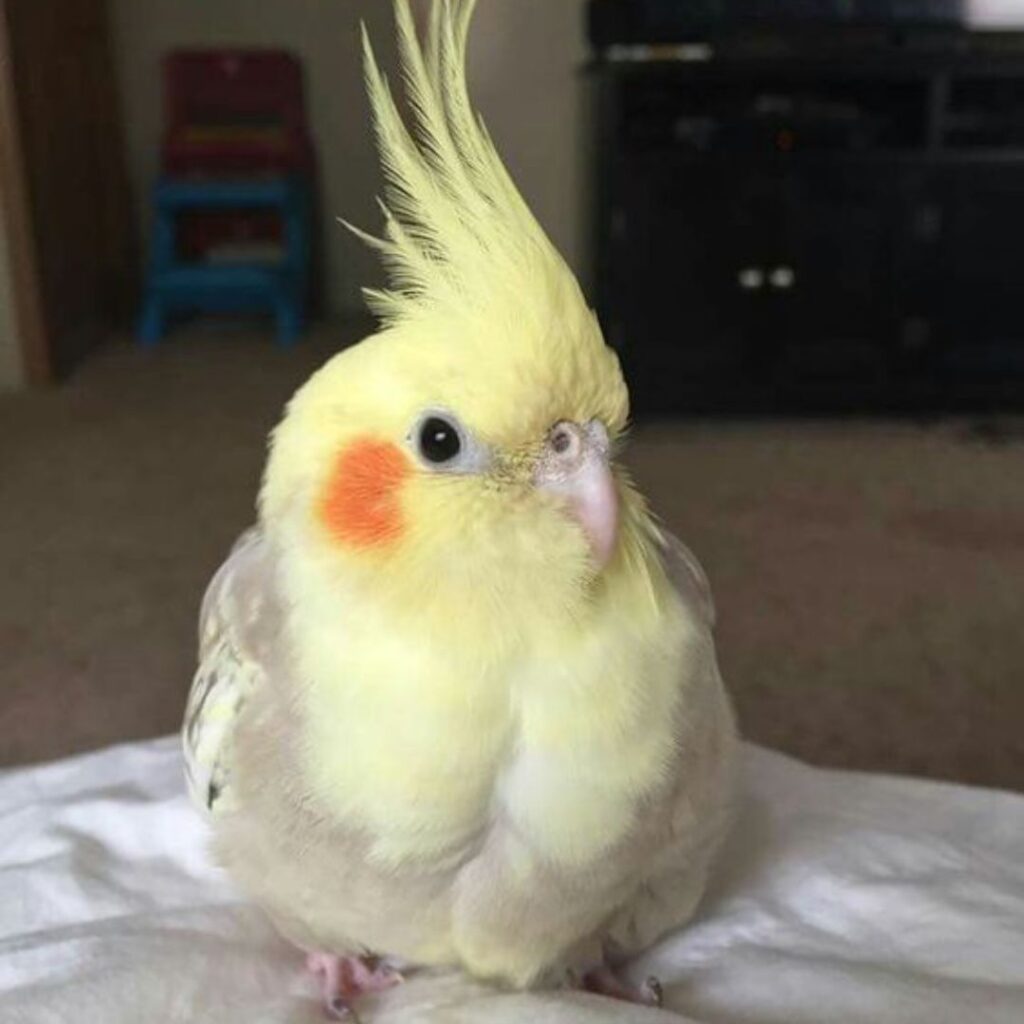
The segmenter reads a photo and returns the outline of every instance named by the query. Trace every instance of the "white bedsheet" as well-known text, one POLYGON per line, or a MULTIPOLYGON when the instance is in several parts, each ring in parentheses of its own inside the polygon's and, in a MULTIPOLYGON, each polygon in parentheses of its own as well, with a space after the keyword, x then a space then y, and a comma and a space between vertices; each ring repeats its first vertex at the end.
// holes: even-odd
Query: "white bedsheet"
MULTIPOLYGON (((637 974, 657 973, 665 985, 670 1013, 638 1009, 579 994, 515 995, 495 993, 457 977, 419 977, 364 1010, 369 1022, 528 1022, 532 1024, 690 1020, 712 1024, 911 1024, 1024 1023, 1024 797, 897 779, 822 772, 758 749, 747 748, 745 797, 739 826, 696 924, 648 954, 637 974)), ((205 826, 186 804, 176 741, 164 740, 112 750, 53 765, 0 773, 0 1020, 6 1024, 114 1024, 319 1022, 323 1017, 296 954, 278 939, 257 911, 243 904, 204 855, 205 826)))

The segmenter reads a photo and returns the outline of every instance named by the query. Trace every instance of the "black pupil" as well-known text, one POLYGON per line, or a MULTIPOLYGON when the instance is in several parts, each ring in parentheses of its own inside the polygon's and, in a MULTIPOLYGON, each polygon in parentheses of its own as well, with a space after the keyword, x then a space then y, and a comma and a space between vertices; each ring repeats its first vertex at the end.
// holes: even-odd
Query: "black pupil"
POLYGON ((452 424, 443 419, 436 417, 432 417, 425 422, 421 428, 420 441, 421 452, 426 460, 435 464, 441 464, 449 462, 459 455, 461 448, 461 443, 458 432, 452 424))

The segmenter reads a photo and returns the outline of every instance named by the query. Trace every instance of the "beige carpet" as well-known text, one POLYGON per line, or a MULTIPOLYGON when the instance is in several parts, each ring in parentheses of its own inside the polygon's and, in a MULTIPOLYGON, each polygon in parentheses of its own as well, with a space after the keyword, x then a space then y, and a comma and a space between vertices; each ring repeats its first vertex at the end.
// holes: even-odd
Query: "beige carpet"
MULTIPOLYGON (((637 430, 630 451, 636 474, 665 520, 704 560, 717 595, 721 661, 749 737, 820 763, 936 775, 1024 790, 1024 446, 1006 439, 980 439, 959 423, 918 426, 856 423, 682 424, 637 430)), ((51 393, 0 398, 0 763, 38 759, 175 729, 191 678, 196 610, 204 585, 236 534, 250 522, 267 433, 292 389, 353 332, 327 329, 295 353, 280 352, 259 335, 222 332, 178 338, 151 354, 120 343, 99 354, 67 385, 51 393)))

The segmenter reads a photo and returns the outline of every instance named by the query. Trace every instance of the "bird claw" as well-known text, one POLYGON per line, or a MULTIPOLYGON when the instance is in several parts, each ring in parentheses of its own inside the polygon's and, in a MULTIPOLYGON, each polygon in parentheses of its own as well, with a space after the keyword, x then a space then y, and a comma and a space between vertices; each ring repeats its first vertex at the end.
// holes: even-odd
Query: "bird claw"
POLYGON ((654 976, 647 977, 642 985, 635 986, 620 978, 612 968, 606 965, 586 973, 582 980, 582 988, 589 992, 632 1004, 660 1008, 664 1003, 664 991, 660 980, 654 976))
POLYGON ((655 1007, 660 1008, 664 1005, 664 989, 659 979, 655 976, 649 976, 641 987, 640 990, 641 995, 646 997, 648 1004, 655 1007))
POLYGON ((307 969, 320 977, 326 1017, 330 1020, 342 1021, 346 1024, 360 1024, 360 1018, 353 1004, 361 996, 385 991, 403 982, 404 978, 398 970, 376 957, 335 956, 328 954, 314 953, 307 956, 307 969))
POLYGON ((348 1024, 361 1024, 360 1019, 353 1006, 345 999, 340 997, 336 997, 325 1003, 326 1015, 329 1020, 345 1022, 348 1024))

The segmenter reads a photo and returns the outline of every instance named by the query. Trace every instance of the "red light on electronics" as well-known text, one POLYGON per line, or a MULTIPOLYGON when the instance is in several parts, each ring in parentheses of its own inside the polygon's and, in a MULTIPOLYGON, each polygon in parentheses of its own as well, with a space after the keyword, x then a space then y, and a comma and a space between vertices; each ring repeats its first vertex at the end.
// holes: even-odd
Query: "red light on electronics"
POLYGON ((790 130, 781 130, 776 135, 775 141, 777 149, 781 152, 788 153, 794 150, 796 142, 796 137, 794 132, 790 130))

